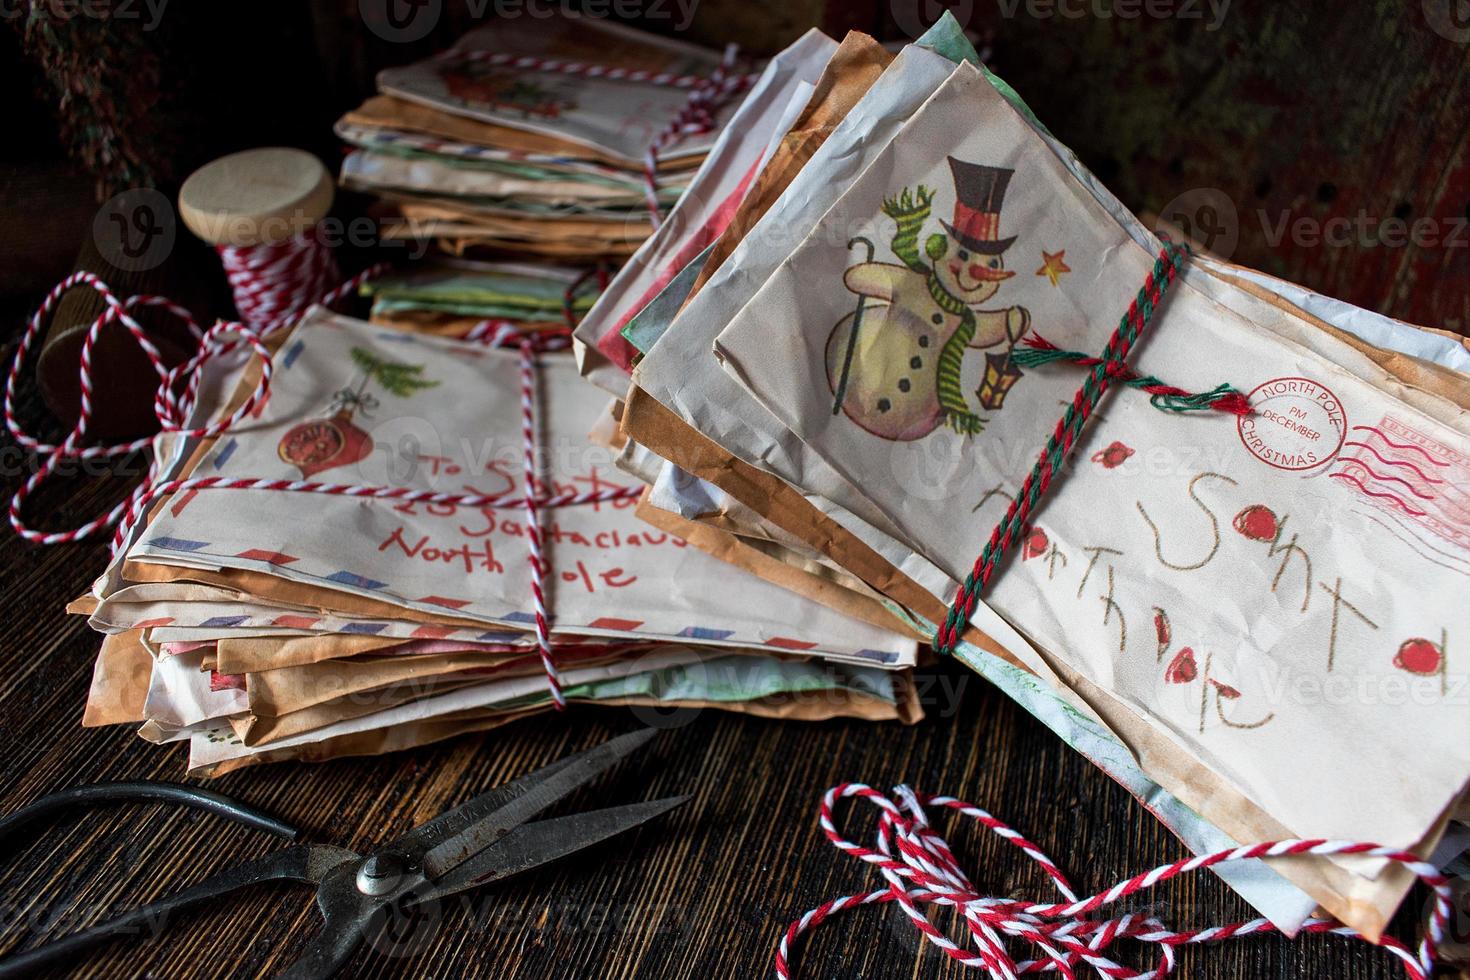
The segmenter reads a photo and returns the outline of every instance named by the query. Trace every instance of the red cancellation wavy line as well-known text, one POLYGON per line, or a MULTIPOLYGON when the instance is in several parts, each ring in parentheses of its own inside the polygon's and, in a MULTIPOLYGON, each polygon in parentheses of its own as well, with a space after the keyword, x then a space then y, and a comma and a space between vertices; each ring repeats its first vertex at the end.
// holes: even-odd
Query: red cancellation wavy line
MULTIPOLYGON (((1406 467, 1427 483, 1436 484, 1441 484, 1445 481, 1430 476, 1413 463, 1405 460, 1391 459, 1384 456, 1370 444, 1355 440, 1351 440, 1344 443, 1344 447, 1353 447, 1360 448, 1371 454, 1380 462, 1386 465, 1406 467)), ((1439 463, 1445 466, 1449 463, 1439 463)))
POLYGON ((1360 480, 1350 474, 1340 472, 1328 474, 1329 478, 1339 479, 1352 483, 1365 495, 1388 500, 1402 508, 1407 514, 1417 517, 1424 517, 1427 513, 1413 507, 1394 493, 1378 491, 1370 489, 1360 480))
POLYGON ((1358 425, 1353 427, 1353 431, 1366 430, 1376 435, 1392 448, 1403 450, 1411 450, 1419 453, 1430 463, 1437 466, 1446 467, 1450 465, 1448 462, 1437 459, 1420 446, 1410 443, 1398 443, 1376 426, 1358 425))
MULTIPOLYGON (((1370 477, 1379 482, 1389 482, 1403 484, 1413 496, 1423 500, 1433 500, 1435 495, 1422 492, 1413 484, 1401 477, 1384 475, 1372 469, 1368 462, 1360 458, 1351 456, 1343 456, 1338 458, 1340 463, 1355 463, 1364 470, 1370 477)), ((1433 479, 1432 483, 1442 483, 1442 481, 1433 479)))

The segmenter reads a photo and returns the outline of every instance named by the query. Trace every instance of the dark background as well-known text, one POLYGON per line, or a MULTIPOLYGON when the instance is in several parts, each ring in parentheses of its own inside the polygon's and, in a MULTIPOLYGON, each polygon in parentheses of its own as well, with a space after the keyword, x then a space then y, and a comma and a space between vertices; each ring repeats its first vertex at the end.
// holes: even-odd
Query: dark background
MULTIPOLYGON (((1463 1, 1231 3, 1222 14, 1193 0, 1149 8, 1171 16, 1119 16, 1143 4, 981 0, 952 7, 1043 121, 1136 211, 1168 216, 1229 257, 1376 310, 1464 334, 1470 327, 1470 97, 1470 5, 1463 1), (1345 242, 1312 241, 1310 229, 1335 217, 1354 223, 1345 242), (1399 242, 1394 229, 1425 219, 1418 241, 1399 242)), ((448 912, 432 949, 419 959, 359 955, 349 973, 377 976, 741 977, 767 975, 776 940, 789 920, 821 900, 877 886, 878 877, 829 847, 815 825, 816 800, 827 786, 848 779, 952 793, 986 806, 1027 833, 1088 891, 1184 852, 1128 795, 974 675, 946 668, 921 726, 785 725, 706 713, 568 809, 692 790, 697 799, 666 822, 536 876, 475 896, 472 908, 448 912)), ((374 32, 376 0, 261 0, 246 4, 171 0, 154 26, 140 3, 131 17, 36 18, 12 2, 0 27, 0 68, 9 137, 0 141, 0 331, 10 345, 43 292, 74 267, 101 200, 144 183, 171 194, 192 168, 224 152, 264 144, 303 145, 335 163, 332 120, 372 91, 373 71, 445 48, 475 18, 467 2, 421 0, 405 42, 374 32)), ((182 753, 141 743, 129 730, 78 728, 96 641, 83 622, 60 611, 105 560, 100 547, 31 548, 7 537, 0 569, 5 616, 0 642, 0 809, 10 809, 57 787, 101 779, 180 777, 182 753)), ((303 825, 314 839, 359 848, 387 838, 491 784, 636 724, 625 712, 580 710, 564 725, 544 718, 394 757, 246 770, 213 785, 303 825)), ((196 814, 144 807, 79 816, 34 845, 5 853, 0 951, 63 932, 274 846, 267 838, 196 814)), ((252 976, 285 965, 316 924, 307 891, 280 888, 249 893, 236 905, 170 922, 166 940, 117 944, 79 964, 79 976, 252 976)), ((890 40, 916 35, 942 8, 919 0, 847 4, 817 0, 702 0, 685 38, 770 54, 814 24, 835 35, 854 27, 890 40)), ((963 972, 932 949, 923 951, 895 909, 844 913, 799 949, 802 977, 959 977, 963 972)), ((1182 975, 1204 977, 1399 976, 1392 957, 1345 939, 1309 938, 1294 944, 1262 938, 1182 954, 1182 975)), ((1042 876, 998 843, 957 827, 951 837, 979 887, 991 893, 1048 896, 1042 876)), ((1208 875, 1159 892, 1162 914, 1179 926, 1250 917, 1250 910, 1208 875)), ((168 285, 219 313, 228 304, 217 265, 183 233, 168 285)), ((111 503, 118 481, 73 481, 40 502, 53 527, 76 523, 111 503)), ((1415 936, 1425 897, 1417 889, 1396 922, 1397 935, 1415 936)), ((26 472, 7 454, 5 495, 26 472)), ((28 419, 44 418, 33 392, 23 401, 28 419)), ((670 32, 671 21, 650 17, 643 26, 670 32)))
MULTIPOLYGON (((1368 308, 1462 334, 1470 327, 1470 3, 1465 0, 1319 0, 1287 4, 1255 0, 1199 0, 963 0, 949 8, 993 52, 989 64, 1027 99, 1042 120, 1135 211, 1178 219, 1227 257, 1368 308), (1313 236, 1337 217, 1337 234, 1313 236)), ((443 49, 480 15, 553 0, 262 0, 250 4, 169 0, 155 24, 142 0, 86 0, 127 10, 129 18, 76 17, 39 23, 14 14, 27 0, 9 0, 0 34, 0 67, 11 137, 0 144, 0 213, 9 232, 0 243, 0 306, 14 318, 71 266, 97 199, 144 181, 171 191, 193 168, 227 151, 273 143, 307 147, 331 163, 338 157, 331 121, 371 92, 374 71, 443 49), (390 2, 407 27, 373 29, 390 2)), ((856 28, 893 41, 917 34, 944 7, 935 0, 698 0, 684 39, 713 45, 735 40, 753 54, 770 54, 813 25, 835 35, 856 28)), ((647 28, 672 34, 683 21, 674 0, 637 0, 647 28)), ((555 0, 614 11, 614 0, 555 0)))

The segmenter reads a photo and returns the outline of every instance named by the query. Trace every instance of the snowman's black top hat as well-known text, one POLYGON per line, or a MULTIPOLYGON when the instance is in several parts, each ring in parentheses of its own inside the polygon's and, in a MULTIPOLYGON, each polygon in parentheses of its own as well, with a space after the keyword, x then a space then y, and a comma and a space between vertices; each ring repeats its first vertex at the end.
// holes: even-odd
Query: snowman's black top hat
POLYGON ((973 252, 991 255, 1003 253, 1015 240, 1015 236, 998 238, 1000 210, 1013 170, 965 162, 951 156, 947 158, 953 174, 957 195, 954 214, 954 223, 940 222, 948 233, 973 252))

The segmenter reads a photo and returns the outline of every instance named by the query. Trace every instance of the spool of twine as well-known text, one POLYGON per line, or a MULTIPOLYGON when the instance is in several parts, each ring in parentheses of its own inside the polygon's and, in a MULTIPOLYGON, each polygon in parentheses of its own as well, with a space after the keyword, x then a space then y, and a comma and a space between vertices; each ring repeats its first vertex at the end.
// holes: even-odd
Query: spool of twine
POLYGON ((270 147, 249 150, 222 157, 195 171, 180 188, 178 212, 187 228, 219 253, 241 320, 262 332, 299 312, 340 282, 338 268, 319 225, 332 205, 334 189, 331 175, 315 156, 299 149, 270 147))
MULTIPOLYGON (((180 191, 177 210, 186 227, 215 250, 224 268, 241 320, 262 332, 281 324, 329 291, 341 279, 320 225, 333 204, 333 179, 319 160, 307 152, 289 148, 259 148, 222 157, 199 169, 186 180, 180 191)), ((147 215, 166 235, 158 246, 164 252, 136 270, 119 267, 111 243, 99 243, 97 232, 83 241, 77 268, 123 286, 125 293, 172 294, 181 287, 184 306, 200 313, 209 305, 200 285, 208 280, 207 257, 175 239, 166 197, 141 188, 114 199, 96 219, 105 239, 112 227, 107 218, 137 221, 139 208, 125 206, 123 215, 106 213, 127 195, 151 195, 159 200, 147 215)), ((145 436, 158 429, 153 404, 156 377, 139 347, 115 322, 99 334, 92 355, 96 369, 90 394, 96 408, 88 433, 95 440, 118 442, 145 436)), ((78 289, 63 299, 48 329, 36 364, 37 386, 50 412, 67 426, 76 424, 81 398, 76 367, 84 338, 94 321, 107 311, 97 293, 78 289)), ((184 362, 198 341, 177 318, 140 314, 161 359, 168 367, 184 362)))

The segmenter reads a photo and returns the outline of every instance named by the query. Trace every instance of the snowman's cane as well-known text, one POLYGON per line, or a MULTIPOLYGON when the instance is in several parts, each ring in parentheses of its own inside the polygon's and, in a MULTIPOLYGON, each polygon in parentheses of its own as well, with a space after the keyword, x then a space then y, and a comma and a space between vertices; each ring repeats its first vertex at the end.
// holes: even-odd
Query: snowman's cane
MULTIPOLYGON (((836 390, 832 414, 837 416, 841 409, 849 381, 853 357, 864 311, 866 297, 860 292, 850 329, 838 384, 836 390)), ((857 235, 848 242, 847 246, 850 251, 859 241, 867 247, 866 262, 871 262, 875 253, 875 247, 869 239, 857 235)))

